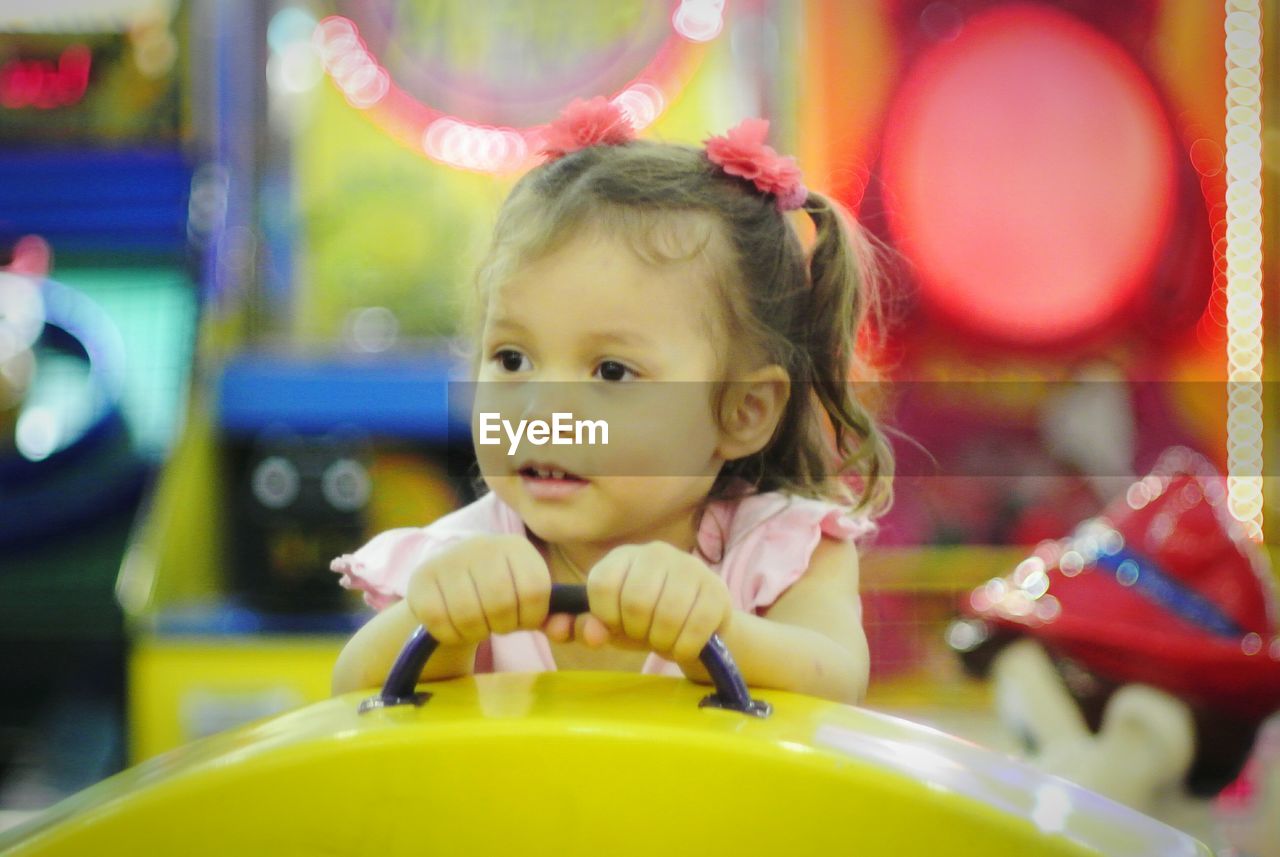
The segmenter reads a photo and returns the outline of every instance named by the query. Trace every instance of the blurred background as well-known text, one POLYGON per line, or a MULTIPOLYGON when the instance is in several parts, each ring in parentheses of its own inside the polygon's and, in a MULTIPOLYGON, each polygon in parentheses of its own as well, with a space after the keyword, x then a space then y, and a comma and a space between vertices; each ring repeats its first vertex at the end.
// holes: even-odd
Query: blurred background
MULTIPOLYGON (((965 677, 945 632, 970 592, 1120 497, 1173 444, 1190 448, 1232 477, 1228 507, 1250 549, 1266 554, 1276 514, 1276 360, 1276 229, 1263 230, 1261 200, 1276 189, 1276 90, 1262 87, 1263 47, 1275 51, 1275 4, 1197 0, 667 0, 278 0, 0 0, 0 811, 4 820, 42 807, 113 772, 205 734, 324 697, 336 651, 368 614, 336 586, 327 561, 388 527, 424 524, 471 498, 446 385, 466 374, 455 355, 471 276, 501 198, 533 160, 539 129, 574 97, 611 96, 654 138, 696 143, 750 115, 770 118, 773 145, 798 157, 809 185, 839 199, 881 243, 886 282, 878 325, 864 343, 888 382, 864 387, 897 433, 897 502, 864 560, 864 607, 874 663, 870 704, 1007 748, 984 681, 965 677)), ((1257 787, 1244 782, 1185 823, 1220 846, 1247 844, 1257 787)), ((1258 743, 1253 771, 1279 769, 1276 740, 1258 743)))

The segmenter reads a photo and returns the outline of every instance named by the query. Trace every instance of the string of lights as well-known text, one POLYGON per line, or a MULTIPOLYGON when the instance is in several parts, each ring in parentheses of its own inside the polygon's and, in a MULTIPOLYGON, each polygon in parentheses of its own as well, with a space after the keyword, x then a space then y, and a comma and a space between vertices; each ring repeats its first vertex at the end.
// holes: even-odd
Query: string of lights
POLYGON ((1226 83, 1226 212, 1225 216, 1228 385, 1227 428, 1228 507, 1254 540, 1263 540, 1263 397, 1262 162, 1261 5, 1259 0, 1227 0, 1225 9, 1226 83))
MULTIPOLYGON (((317 23, 312 42, 328 74, 352 106, 363 111, 387 133, 400 142, 438 162, 470 171, 500 173, 521 169, 539 152, 544 125, 524 127, 482 125, 431 107, 399 87, 362 38, 356 22, 341 16, 330 16, 317 23)), ((702 47, 723 30, 724 0, 682 0, 672 9, 671 33, 645 68, 611 98, 628 114, 638 131, 648 126, 662 114, 673 95, 679 92, 701 59, 702 47)))

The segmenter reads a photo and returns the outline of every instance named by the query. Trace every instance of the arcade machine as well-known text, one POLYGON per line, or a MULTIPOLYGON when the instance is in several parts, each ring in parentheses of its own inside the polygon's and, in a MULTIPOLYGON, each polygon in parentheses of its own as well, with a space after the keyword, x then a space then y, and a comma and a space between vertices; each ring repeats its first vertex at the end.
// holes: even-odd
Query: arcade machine
MULTIPOLYGON (((871 701, 1015 751, 1011 736, 992 729, 990 686, 965 679, 944 634, 959 605, 990 578, 1009 580, 1020 563, 1126 495, 1175 446, 1231 479, 1223 501, 1250 554, 1264 555, 1262 429, 1276 402, 1264 402, 1263 325, 1259 77, 1261 6, 1147 1, 1138 4, 888 0, 880 3, 810 3, 810 58, 801 150, 884 243, 895 290, 885 306, 887 386, 868 390, 886 400, 887 420, 899 432, 896 504, 863 568, 868 631, 874 657, 871 701)), ((1216 831, 1200 829, 1206 841, 1222 843, 1216 831)))
POLYGON ((0 12, 0 368, 0 615, 0 807, 39 806, 110 773, 123 765, 124 622, 113 593, 138 503, 177 435, 189 372, 198 295, 189 262, 188 201, 192 174, 183 93, 183 11, 174 3, 71 4, 0 12))
POLYGON ((121 577, 121 594, 136 633, 130 668, 130 749, 137 761, 218 729, 328 696, 331 666, 343 642, 370 614, 337 586, 328 561, 388 527, 426 524, 472 496, 464 385, 467 369, 452 338, 462 330, 468 285, 497 205, 536 153, 539 129, 575 97, 611 96, 660 137, 695 141, 745 115, 776 110, 776 53, 740 48, 773 43, 796 21, 747 2, 725 20, 715 2, 646 3, 425 4, 395 0, 333 0, 326 2, 208 4, 198 27, 212 47, 216 86, 238 92, 219 126, 257 127, 252 162, 229 174, 254 176, 253 216, 223 231, 223 242, 250 247, 225 259, 253 259, 234 276, 211 275, 215 288, 206 319, 208 381, 121 577))

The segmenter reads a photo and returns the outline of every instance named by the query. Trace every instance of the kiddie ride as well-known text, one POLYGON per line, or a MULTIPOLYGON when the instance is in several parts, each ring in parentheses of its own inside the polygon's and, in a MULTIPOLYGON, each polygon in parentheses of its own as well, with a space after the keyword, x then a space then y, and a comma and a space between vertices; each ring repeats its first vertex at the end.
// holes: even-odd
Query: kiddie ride
MULTIPOLYGON (((379 696, 352 693, 189 744, 93 786, 0 836, 0 852, 16 855, 71 855, 145 852, 196 855, 259 854, 598 854, 650 856, 661 851, 704 854, 1015 855, 1210 855, 1207 848, 1184 834, 1080 787, 929 728, 861 709, 776 690, 752 697, 720 639, 713 636, 700 656, 716 686, 709 696, 693 682, 661 676, 583 672, 485 674, 414 686, 436 642, 421 628, 401 652, 379 696)), ((587 608, 583 587, 554 587, 552 611, 579 613, 587 608)))

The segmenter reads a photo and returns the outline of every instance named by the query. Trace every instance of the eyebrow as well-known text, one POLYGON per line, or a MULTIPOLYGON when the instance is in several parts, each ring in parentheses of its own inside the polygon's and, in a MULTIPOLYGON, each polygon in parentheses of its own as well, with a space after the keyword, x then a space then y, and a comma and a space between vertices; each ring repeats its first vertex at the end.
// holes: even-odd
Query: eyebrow
POLYGON ((654 343, 651 337, 640 333, 624 330, 607 330, 594 333, 587 338, 591 343, 617 344, 631 346, 646 346, 654 343))
POLYGON ((479 339, 481 343, 487 343, 494 339, 503 339, 512 338, 524 340, 528 338, 530 334, 529 328, 517 319, 509 316, 500 316, 484 323, 479 339))
MULTIPOLYGON (((641 333, 622 329, 614 329, 594 332, 585 338, 592 345, 609 345, 613 344, 636 347, 642 347, 652 345, 654 341, 651 337, 641 333)), ((494 319, 487 325, 491 332, 525 334, 529 332, 528 328, 517 319, 501 316, 494 319)))
POLYGON ((486 320, 484 327, 503 330, 508 330, 522 333, 527 331, 524 325, 517 320, 506 316, 500 316, 490 320, 486 320))

